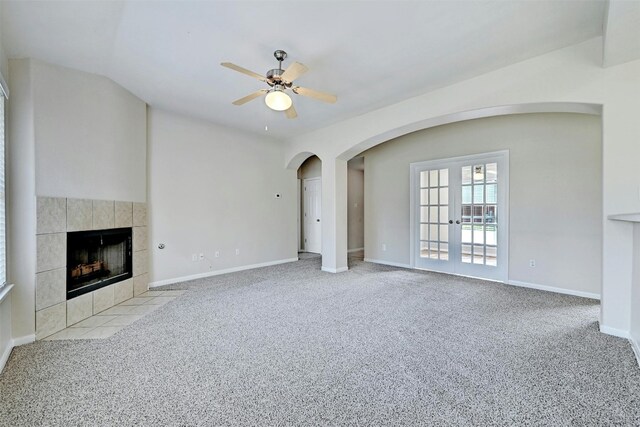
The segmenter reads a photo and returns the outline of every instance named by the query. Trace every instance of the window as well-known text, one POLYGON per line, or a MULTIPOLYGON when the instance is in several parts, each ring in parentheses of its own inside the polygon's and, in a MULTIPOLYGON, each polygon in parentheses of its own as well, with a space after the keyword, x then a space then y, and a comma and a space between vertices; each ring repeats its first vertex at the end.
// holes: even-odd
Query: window
POLYGON ((5 212, 5 113, 4 109, 5 105, 5 97, 1 89, 0 92, 0 288, 6 284, 6 235, 5 212))

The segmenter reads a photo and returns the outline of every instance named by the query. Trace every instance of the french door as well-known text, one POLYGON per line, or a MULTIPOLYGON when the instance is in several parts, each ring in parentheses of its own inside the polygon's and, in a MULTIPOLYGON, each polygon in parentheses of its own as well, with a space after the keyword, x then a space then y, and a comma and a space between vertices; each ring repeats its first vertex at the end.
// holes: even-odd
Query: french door
POLYGON ((508 152, 499 152, 416 163, 411 164, 411 234, 412 238, 411 263, 414 268, 430 270, 502 281, 507 281, 508 268, 508 152))

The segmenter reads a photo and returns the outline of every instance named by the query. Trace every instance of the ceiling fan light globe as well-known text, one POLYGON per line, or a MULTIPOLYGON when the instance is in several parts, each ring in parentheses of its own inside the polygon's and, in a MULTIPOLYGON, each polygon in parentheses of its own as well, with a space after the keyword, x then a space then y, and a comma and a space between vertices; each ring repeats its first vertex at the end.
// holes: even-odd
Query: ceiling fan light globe
POLYGON ((285 93, 279 90, 275 90, 268 93, 265 98, 265 102, 268 107, 276 111, 284 111, 289 109, 292 105, 292 101, 290 97, 285 93))

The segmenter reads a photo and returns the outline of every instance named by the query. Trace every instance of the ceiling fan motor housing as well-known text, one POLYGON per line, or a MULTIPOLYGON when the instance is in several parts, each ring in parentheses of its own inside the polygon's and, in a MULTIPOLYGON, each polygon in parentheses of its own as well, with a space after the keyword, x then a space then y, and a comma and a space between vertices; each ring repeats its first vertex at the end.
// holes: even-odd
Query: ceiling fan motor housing
POLYGON ((281 75, 283 74, 285 70, 279 69, 271 69, 266 73, 267 83, 271 86, 280 85, 285 86, 288 88, 292 87, 292 82, 286 82, 281 79, 281 75))

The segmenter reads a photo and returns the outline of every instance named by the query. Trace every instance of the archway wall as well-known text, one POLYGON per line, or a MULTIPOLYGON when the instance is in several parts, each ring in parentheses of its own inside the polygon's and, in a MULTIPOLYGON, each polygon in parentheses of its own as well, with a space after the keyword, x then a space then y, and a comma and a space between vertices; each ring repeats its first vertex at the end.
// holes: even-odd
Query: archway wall
POLYGON ((536 112, 548 112, 569 106, 591 110, 602 108, 603 132, 603 261, 601 328, 609 333, 629 337, 631 326, 631 301, 633 266, 633 240, 630 225, 607 220, 607 215, 629 212, 640 212, 640 176, 637 172, 637 164, 640 157, 640 123, 636 116, 640 108, 640 61, 634 61, 609 68, 602 68, 602 38, 598 37, 579 44, 555 51, 490 72, 318 130, 289 140, 284 161, 287 166, 300 152, 315 152, 323 161, 323 181, 330 180, 328 191, 323 188, 323 206, 331 206, 330 219, 325 215, 325 223, 330 220, 337 234, 323 234, 323 246, 330 246, 337 259, 330 261, 327 269, 339 271, 346 268, 346 238, 340 236, 346 201, 346 160, 359 152, 405 133, 439 124, 445 119, 467 120, 479 111, 490 112, 530 105, 546 108, 536 112), (344 240, 345 250, 340 250, 344 240))

